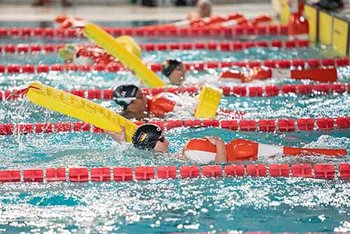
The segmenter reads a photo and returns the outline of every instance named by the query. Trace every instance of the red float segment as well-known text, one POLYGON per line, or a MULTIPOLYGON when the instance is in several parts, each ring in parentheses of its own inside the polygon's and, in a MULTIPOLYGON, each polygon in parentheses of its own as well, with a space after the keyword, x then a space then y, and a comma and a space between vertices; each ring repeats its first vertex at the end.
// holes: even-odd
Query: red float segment
POLYGON ((330 87, 331 91, 335 92, 336 93, 342 93, 346 92, 346 85, 344 84, 331 84, 330 87))
POLYGON ((221 120, 221 128, 223 128, 235 131, 239 129, 239 125, 237 120, 221 120))
POLYGON ((297 93, 297 86, 295 85, 282 85, 282 93, 284 94, 293 93, 297 93))
POLYGON ((19 73, 21 69, 20 65, 18 64, 10 64, 8 65, 7 66, 7 73, 19 73))
POLYGON ((38 133, 52 133, 53 131, 53 127, 52 123, 36 123, 35 132, 38 133))
POLYGON ((73 125, 73 130, 76 131, 85 131, 89 132, 91 129, 91 125, 87 123, 81 122, 74 122, 73 125))
POLYGON ((315 129, 314 128, 314 119, 310 118, 304 118, 300 119, 297 119, 297 122, 298 130, 306 131, 315 129))
POLYGON ((313 92, 313 88, 312 85, 308 85, 301 84, 297 85, 297 89, 299 94, 307 95, 312 93, 313 92))
POLYGON ((43 182, 43 170, 41 169, 35 169, 33 170, 23 170, 23 181, 26 182, 43 182))
POLYGON ((72 130, 72 123, 70 122, 56 122, 58 123, 54 123, 54 131, 57 132, 71 132, 72 130))
POLYGON ((266 175, 267 169, 265 164, 248 164, 246 167, 246 171, 247 175, 254 177, 265 177, 266 175))
POLYGON ((279 94, 279 90, 280 90, 279 86, 275 85, 268 85, 270 86, 265 86, 265 95, 268 97, 274 96, 278 96, 279 94))
POLYGON ((0 170, 0 182, 20 182, 21 180, 20 170, 0 170))
POLYGON ((180 174, 181 178, 192 178, 199 177, 200 175, 200 170, 199 166, 181 166, 180 169, 180 174))
POLYGON ((275 177, 289 177, 290 175, 290 169, 288 164, 272 164, 269 166, 269 170, 270 176, 275 177))
POLYGON ((233 94, 237 96, 247 96, 247 87, 233 87, 233 94))
POLYGON ((140 166, 135 168, 135 179, 138 180, 148 180, 153 179, 155 175, 155 171, 154 167, 150 166, 140 166))
POLYGON ((43 65, 38 65, 36 68, 37 72, 40 73, 48 73, 49 71, 49 66, 45 64, 41 64, 43 65))
POLYGON ((276 127, 275 124, 275 120, 270 120, 266 119, 268 120, 259 120, 258 123, 259 129, 260 131, 271 132, 275 131, 276 127))
POLYGON ((313 177, 312 170, 312 165, 310 164, 293 164, 291 168, 293 178, 294 177, 298 177, 311 178, 313 177))
POLYGON ((226 165, 224 168, 225 175, 228 176, 236 177, 240 176, 244 176, 245 174, 245 169, 244 165, 226 165))
POLYGON ((207 166, 203 166, 202 171, 202 175, 206 177, 222 177, 223 175, 222 167, 219 165, 209 165, 207 166))
POLYGON ((167 122, 166 120, 165 126, 167 130, 169 130, 173 128, 182 127, 183 127, 183 121, 181 120, 168 120, 167 122))
POLYGON ((117 167, 113 169, 113 171, 114 177, 113 175, 114 181, 129 181, 133 180, 133 169, 129 167, 117 167))
POLYGON ((31 125, 30 123, 28 124, 17 124, 16 127, 16 132, 21 134, 25 134, 32 133, 34 132, 34 128, 32 123, 31 125))
POLYGON ((251 97, 261 97, 263 94, 263 88, 261 87, 248 87, 249 95, 251 97))
POLYGON ((0 135, 12 135, 14 131, 14 126, 16 125, 12 124, 0 124, 0 135))
POLYGON ((64 168, 47 168, 46 171, 46 180, 47 182, 51 182, 66 181, 67 180, 66 173, 66 169, 64 168))
POLYGON ((28 65, 23 65, 22 68, 22 72, 25 73, 34 73, 35 72, 35 68, 34 65, 32 65, 26 64, 28 65))
POLYGON ((87 182, 89 181, 88 168, 69 168, 69 180, 72 182, 87 182))
POLYGON ((295 121, 292 119, 278 119, 277 122, 277 126, 279 131, 291 132, 295 130, 295 121))
POLYGON ((333 118, 317 118, 316 121, 316 127, 317 125, 318 129, 323 130, 333 130, 334 128, 334 122, 335 122, 333 118))
POLYGON ((350 164, 344 163, 340 164, 339 164, 338 168, 340 176, 339 174, 339 176, 341 179, 348 180, 350 179, 350 164))
POLYGON ((157 175, 159 179, 176 179, 177 177, 177 170, 176 166, 159 166, 157 169, 157 175))
POLYGON ((335 121, 336 121, 336 126, 339 128, 349 128, 350 126, 350 117, 337 117, 335 121))
POLYGON ((241 131, 255 131, 257 129, 256 126, 256 121, 254 120, 240 120, 239 125, 241 131))
POLYGON ((334 165, 326 164, 315 164, 314 167, 314 174, 316 179, 334 179, 335 177, 335 169, 334 165))
POLYGON ((330 85, 328 84, 315 84, 314 87, 314 91, 324 93, 329 93, 330 89, 330 85))
POLYGON ((103 182, 110 181, 111 179, 111 172, 110 168, 106 167, 101 167, 103 168, 92 168, 91 171, 91 181, 94 182, 103 182))

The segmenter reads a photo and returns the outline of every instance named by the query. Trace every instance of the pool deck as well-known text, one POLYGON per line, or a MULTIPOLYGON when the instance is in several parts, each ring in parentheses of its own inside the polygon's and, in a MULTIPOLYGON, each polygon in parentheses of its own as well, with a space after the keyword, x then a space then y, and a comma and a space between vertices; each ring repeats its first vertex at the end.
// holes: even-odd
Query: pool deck
MULTIPOLYGON (((190 11, 195 11, 196 7, 180 7, 166 6, 151 8, 132 5, 112 5, 104 6, 98 5, 90 6, 84 5, 67 8, 63 8, 58 5, 39 7, 33 7, 27 4, 4 4, 0 4, 0 21, 50 21, 60 14, 64 14, 75 17, 80 17, 92 21, 120 21, 143 20, 173 20, 184 19, 190 11)), ((239 12, 248 17, 252 17, 263 14, 274 14, 270 3, 246 3, 226 4, 214 5, 213 10, 213 15, 227 15, 233 12, 239 12)))

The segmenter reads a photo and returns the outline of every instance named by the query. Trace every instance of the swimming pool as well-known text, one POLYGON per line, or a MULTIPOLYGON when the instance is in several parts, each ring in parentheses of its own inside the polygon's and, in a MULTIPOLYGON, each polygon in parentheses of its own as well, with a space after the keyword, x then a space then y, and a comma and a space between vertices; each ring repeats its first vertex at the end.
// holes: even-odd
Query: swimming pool
MULTIPOLYGON (((349 181, 338 180, 321 180, 298 178, 245 177, 241 178, 200 178, 195 179, 157 180, 145 181, 97 183, 1 183, 0 230, 6 232, 107 232, 151 232, 226 231, 321 232, 350 231, 349 181)), ((86 132, 64 132, 51 134, 17 134, 0 137, 1 152, 0 169, 18 169, 60 167, 101 167, 159 165, 183 165, 192 164, 174 158, 169 155, 153 157, 133 150, 127 145, 120 145, 105 135, 86 132)), ((273 97, 240 97, 228 96, 223 98, 219 107, 247 112, 246 119, 261 119, 341 117, 350 115, 350 94, 346 92, 341 94, 333 93, 328 94, 314 93, 307 95, 286 94, 273 97)), ((187 139, 209 135, 219 135, 226 141, 241 137, 264 143, 299 146, 320 147, 341 147, 350 150, 350 129, 336 129, 327 131, 261 132, 237 131, 215 128, 177 128, 167 131, 166 135, 172 143, 170 152, 180 152, 187 139)), ((147 61, 161 62, 169 57, 178 57, 187 62, 202 61, 287 59, 304 58, 324 58, 336 56, 331 49, 318 46, 300 49, 252 48, 238 52, 221 52, 202 50, 145 52, 142 57, 147 61)), ((138 82, 130 73, 86 72, 51 72, 36 74, 1 74, 0 90, 16 89, 36 80, 64 90, 97 88, 108 89, 127 82, 138 82)), ((24 100, 0 102, 0 123, 26 123, 76 121, 71 118, 43 109, 24 100)), ((0 64, 49 64, 62 63, 55 54, 36 54, 13 55, 3 53, 0 57, 0 64)), ((300 158, 278 157, 256 163, 332 163, 337 164, 348 161, 349 156, 341 158, 307 157, 300 158)), ((214 85, 218 82, 213 78, 219 74, 220 69, 211 69, 207 71, 192 71, 187 78, 194 82, 208 80, 214 85)), ((286 78, 275 78, 270 80, 255 82, 251 85, 309 84, 315 82, 293 80, 286 78)), ((350 66, 338 67, 339 83, 350 83, 350 66)), ((119 108, 110 100, 95 100, 100 104, 115 110, 119 108)), ((23 43, 22 39, 14 40, 0 39, 1 44, 23 43)), ((147 43, 152 39, 138 38, 138 42, 147 43)), ((180 42, 186 39, 166 39, 170 42, 180 42)), ((182 95, 184 103, 192 98, 182 95)), ((182 118, 183 112, 171 118, 182 118)), ((53 43, 44 39, 39 43, 53 43)), ((237 85, 229 82, 228 86, 237 85)))

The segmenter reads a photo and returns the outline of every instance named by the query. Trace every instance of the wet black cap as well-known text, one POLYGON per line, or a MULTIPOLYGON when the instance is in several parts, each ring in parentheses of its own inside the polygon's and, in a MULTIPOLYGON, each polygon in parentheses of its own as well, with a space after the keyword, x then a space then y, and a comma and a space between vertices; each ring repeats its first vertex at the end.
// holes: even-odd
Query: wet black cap
POLYGON ((137 92, 139 89, 137 86, 133 85, 120 85, 114 90, 113 95, 113 100, 119 105, 123 106, 124 109, 126 109, 129 104, 134 100, 136 99, 137 92))
POLYGON ((170 74, 174 71, 176 67, 182 63, 180 60, 166 60, 163 65, 162 68, 162 74, 168 77, 170 76, 170 74))
POLYGON ((133 135, 132 140, 132 142, 135 148, 142 149, 154 149, 155 145, 156 145, 157 141, 162 139, 162 131, 160 127, 156 125, 152 124, 144 124, 139 127, 133 135))

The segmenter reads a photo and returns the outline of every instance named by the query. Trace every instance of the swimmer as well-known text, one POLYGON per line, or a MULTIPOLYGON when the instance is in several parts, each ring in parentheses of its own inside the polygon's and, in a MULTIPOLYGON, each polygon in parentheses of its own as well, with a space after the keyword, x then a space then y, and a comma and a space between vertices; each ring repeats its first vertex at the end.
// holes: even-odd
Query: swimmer
POLYGON ((166 76, 168 78, 171 85, 181 85, 185 79, 186 71, 186 66, 180 60, 174 59, 169 59, 171 60, 167 60, 163 63, 162 70, 162 74, 166 76))
MULTIPOLYGON (((281 154, 282 155, 292 155, 296 156, 307 155, 320 155, 336 157, 348 155, 346 149, 329 149, 307 148, 298 148, 263 144, 243 139, 234 139, 226 144, 221 138, 214 136, 209 136, 199 139, 198 138, 189 140, 185 146, 183 152, 179 157, 185 160, 193 161, 199 163, 221 163, 252 160, 256 160, 281 154)), ((152 124, 145 124, 138 127, 132 137, 132 143, 135 148, 143 150, 146 150, 163 153, 168 153, 170 143, 163 134, 163 132, 159 126, 152 124)), ((108 132, 115 140, 120 141, 124 137, 120 137, 123 133, 108 132)))
POLYGON ((70 44, 68 44, 63 47, 59 49, 58 53, 60 57, 64 60, 64 63, 73 63, 83 65, 102 65, 106 66, 111 63, 113 62, 117 62, 113 57, 103 50, 99 48, 95 47, 83 46, 78 46, 70 44))
POLYGON ((212 6, 211 1, 209 0, 198 0, 197 3, 197 11, 199 12, 191 12, 188 17, 190 20, 194 20, 195 19, 209 17, 211 16, 212 6))
POLYGON ((113 95, 113 100, 119 105, 123 107, 123 111, 120 114, 124 117, 128 119, 135 119, 139 120, 150 117, 150 115, 148 111, 147 99, 140 89, 137 86, 133 85, 120 85, 114 90, 113 95))

